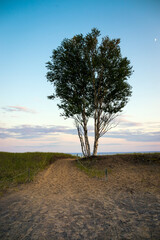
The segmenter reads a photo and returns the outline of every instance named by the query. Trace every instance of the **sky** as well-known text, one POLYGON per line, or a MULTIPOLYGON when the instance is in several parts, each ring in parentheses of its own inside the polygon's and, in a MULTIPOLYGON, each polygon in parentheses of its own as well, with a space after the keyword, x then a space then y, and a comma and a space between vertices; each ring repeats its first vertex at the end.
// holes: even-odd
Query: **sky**
MULTIPOLYGON (((57 107, 58 100, 48 100, 47 96, 52 94, 53 90, 53 86, 46 80, 46 62, 50 60, 53 49, 55 49, 60 45, 64 38, 71 38, 75 35, 81 33, 85 35, 95 27, 101 31, 101 37, 107 36, 121 39, 120 45, 123 57, 127 57, 131 62, 134 72, 129 80, 133 92, 129 102, 124 109, 117 121, 118 125, 110 130, 105 136, 100 139, 98 152, 128 152, 151 151, 160 151, 160 40, 160 0, 154 0, 44 0, 0 0, 0 151, 21 152, 35 151, 60 152, 81 152, 80 145, 76 130, 72 119, 65 119, 60 116, 61 111, 57 107)), ((92 122, 89 122, 89 137, 92 148, 93 142, 93 131, 92 122)))

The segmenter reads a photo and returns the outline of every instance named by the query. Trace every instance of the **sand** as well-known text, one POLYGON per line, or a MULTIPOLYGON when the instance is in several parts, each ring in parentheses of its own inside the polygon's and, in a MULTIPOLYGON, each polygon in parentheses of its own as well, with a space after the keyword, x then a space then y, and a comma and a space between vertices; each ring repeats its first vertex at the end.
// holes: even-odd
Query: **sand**
MULTIPOLYGON (((128 186, 128 175, 123 174, 119 171, 109 175, 107 181, 94 178, 90 178, 76 167, 73 159, 64 159, 55 161, 49 168, 38 174, 33 182, 19 187, 18 191, 12 191, 0 198, 0 239, 7 240, 7 239, 34 240, 66 239, 70 240, 91 239, 112 239, 160 239, 160 194, 156 191, 147 190, 143 191, 133 183, 131 185, 131 178, 128 186)), ((133 182, 134 176, 131 176, 133 182)))

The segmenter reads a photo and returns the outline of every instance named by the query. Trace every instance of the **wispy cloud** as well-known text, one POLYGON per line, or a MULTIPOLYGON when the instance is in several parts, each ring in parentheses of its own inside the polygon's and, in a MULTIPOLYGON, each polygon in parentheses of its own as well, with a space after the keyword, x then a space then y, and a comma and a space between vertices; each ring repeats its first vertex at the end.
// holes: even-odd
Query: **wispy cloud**
POLYGON ((10 138, 11 136, 11 134, 3 132, 3 131, 3 129, 2 130, 0 128, 1 133, 0 131, 0 138, 1 139, 10 138))
POLYGON ((40 145, 26 145, 28 146, 24 145, 20 146, 16 146, 14 147, 21 148, 27 148, 25 147, 32 149, 32 148, 35 149, 50 148, 55 147, 61 144, 59 143, 61 142, 56 141, 58 142, 54 142, 53 144, 44 144, 44 143, 40 145))
POLYGON ((158 131, 152 132, 136 131, 115 131, 111 132, 108 132, 105 136, 105 137, 110 138, 115 138, 124 139, 128 141, 139 142, 160 142, 160 132, 158 131))
MULTIPOLYGON (((0 138, 3 139, 9 138, 18 139, 38 139, 46 137, 50 137, 54 136, 54 137, 58 134, 63 133, 61 134, 77 135, 77 130, 74 128, 69 128, 65 126, 58 126, 54 125, 48 126, 41 126, 35 125, 37 126, 25 125, 20 125, 22 126, 17 126, 10 128, 0 128, 0 138)), ((135 142, 160 142, 160 131, 146 132, 144 128, 144 130, 136 130, 130 129, 132 130, 125 130, 111 131, 107 133, 103 136, 107 138, 119 139, 123 139, 130 142, 132 141, 135 142)), ((93 136, 93 133, 90 129, 89 134, 91 136, 93 136)))
POLYGON ((77 134, 77 130, 75 129, 68 128, 64 126, 38 126, 24 125, 20 125, 22 126, 18 126, 11 128, 0 128, 0 138, 10 138, 23 139, 27 139, 40 138, 46 136, 50 136, 55 135, 59 133, 64 133, 68 134, 75 135, 77 134))
POLYGON ((137 127, 142 126, 142 123, 141 123, 130 121, 124 120, 126 121, 123 120, 119 122, 118 126, 121 127, 137 127))
POLYGON ((37 112, 33 110, 26 107, 18 106, 8 106, 6 107, 2 107, 1 109, 7 112, 24 112, 31 113, 35 113, 37 112))
POLYGON ((144 125, 142 123, 129 120, 126 116, 120 116, 117 120, 118 126, 121 127, 138 127, 144 125))
POLYGON ((99 145, 104 146, 119 146, 124 144, 121 143, 102 143, 99 145))

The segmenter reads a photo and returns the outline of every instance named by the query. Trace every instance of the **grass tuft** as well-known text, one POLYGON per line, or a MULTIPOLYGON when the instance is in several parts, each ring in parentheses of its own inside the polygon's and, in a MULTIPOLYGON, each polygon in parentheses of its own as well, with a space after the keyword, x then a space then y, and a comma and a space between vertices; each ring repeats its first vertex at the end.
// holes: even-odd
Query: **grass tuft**
POLYGON ((102 178, 105 176, 105 170, 99 170, 91 167, 90 165, 90 161, 85 161, 87 160, 83 161, 83 163, 79 162, 81 161, 76 161, 76 166, 82 171, 86 173, 89 177, 93 177, 102 178))

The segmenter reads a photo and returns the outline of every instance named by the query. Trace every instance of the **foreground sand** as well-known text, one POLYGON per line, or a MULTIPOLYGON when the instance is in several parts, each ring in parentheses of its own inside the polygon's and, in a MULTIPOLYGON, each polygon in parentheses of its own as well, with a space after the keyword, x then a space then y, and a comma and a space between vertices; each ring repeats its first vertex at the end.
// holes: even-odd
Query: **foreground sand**
POLYGON ((21 187, 18 191, 9 193, 0 199, 0 239, 33 240, 67 239, 71 240, 86 239, 103 239, 101 240, 110 239, 160 239, 160 228, 159 224, 160 218, 160 194, 156 191, 135 191, 136 188, 125 186, 124 175, 119 172, 109 175, 108 180, 104 181, 94 178, 90 178, 78 169, 77 169, 73 160, 68 159, 66 160, 58 160, 47 169, 39 174, 36 178, 34 182, 21 187))

